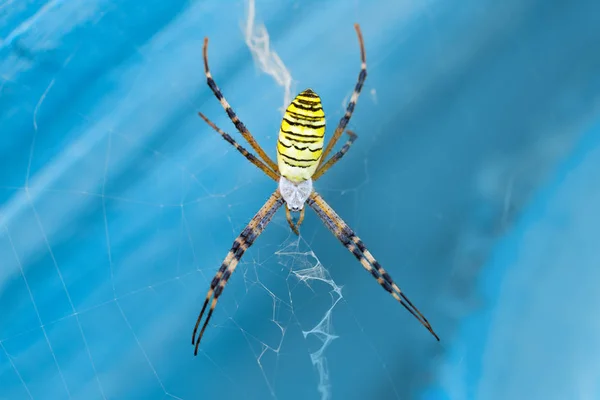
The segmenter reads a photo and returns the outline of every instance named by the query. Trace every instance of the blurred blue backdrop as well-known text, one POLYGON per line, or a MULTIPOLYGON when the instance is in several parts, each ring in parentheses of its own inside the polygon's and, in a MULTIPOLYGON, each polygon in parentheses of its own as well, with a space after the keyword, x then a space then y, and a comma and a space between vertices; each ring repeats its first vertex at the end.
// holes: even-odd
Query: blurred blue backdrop
POLYGON ((593 312, 600 304, 597 246, 600 222, 600 3, 511 0, 424 1, 260 2, 96 0, 84 2, 4 0, 0 1, 0 399, 268 399, 600 399, 600 321, 593 312), (365 38, 369 76, 350 126, 360 137, 348 155, 319 182, 316 188, 353 228, 442 336, 438 343, 372 279, 310 212, 298 238, 290 234, 282 212, 251 248, 225 290, 196 358, 190 334, 210 281, 234 239, 274 189, 274 184, 199 119, 200 110, 237 138, 241 139, 206 85, 202 67, 202 40, 209 35, 212 74, 241 118, 272 157, 285 99, 308 86, 321 94, 331 130, 343 112, 361 66, 353 22, 360 22, 365 38))

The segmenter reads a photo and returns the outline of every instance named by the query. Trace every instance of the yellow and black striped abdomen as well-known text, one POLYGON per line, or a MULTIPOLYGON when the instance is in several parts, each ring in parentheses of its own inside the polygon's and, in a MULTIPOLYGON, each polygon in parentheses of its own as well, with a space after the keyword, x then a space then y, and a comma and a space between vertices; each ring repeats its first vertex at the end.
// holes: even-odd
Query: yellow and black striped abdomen
POLYGON ((277 149, 277 158, 280 175, 293 182, 305 181, 311 178, 317 167, 322 153, 325 129, 325 117, 319 96, 309 88, 301 93, 291 102, 284 115, 279 134, 277 149))

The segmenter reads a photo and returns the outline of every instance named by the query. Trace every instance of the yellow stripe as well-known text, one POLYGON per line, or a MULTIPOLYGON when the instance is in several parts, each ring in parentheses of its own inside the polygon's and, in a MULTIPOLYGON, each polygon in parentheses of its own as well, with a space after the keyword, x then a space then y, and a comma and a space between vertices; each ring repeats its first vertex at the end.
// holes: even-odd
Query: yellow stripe
POLYGON ((325 127, 325 121, 313 121, 299 120, 292 117, 288 115, 286 115, 283 120, 279 131, 287 132, 287 133, 291 132, 295 134, 301 135, 316 136, 322 137, 324 135, 325 127))
POLYGON ((312 141, 304 141, 300 142, 299 140, 294 138, 291 139, 286 135, 278 139, 278 141, 283 147, 288 148, 293 147, 298 150, 305 150, 307 149, 314 154, 323 148, 322 143, 319 143, 318 140, 312 141))

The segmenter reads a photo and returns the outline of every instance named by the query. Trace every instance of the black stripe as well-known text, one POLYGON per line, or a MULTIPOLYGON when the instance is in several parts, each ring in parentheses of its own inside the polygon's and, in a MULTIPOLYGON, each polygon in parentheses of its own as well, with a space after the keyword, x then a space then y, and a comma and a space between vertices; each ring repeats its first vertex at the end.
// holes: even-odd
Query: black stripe
POLYGON ((320 106, 320 100, 316 100, 316 101, 311 100, 301 99, 297 97, 297 98, 294 99, 293 102, 298 102, 304 105, 309 106, 315 105, 315 104, 320 106))
POLYGON ((316 122, 324 119, 324 116, 309 116, 297 113, 292 111, 286 110, 286 114, 287 113, 298 119, 303 120, 303 119, 307 121, 308 122, 316 122))
POLYGON ((310 144, 319 142, 323 139, 319 140, 301 140, 284 135, 284 137, 288 140, 292 142, 306 143, 310 143, 310 144))
POLYGON ((284 147, 290 149, 288 148, 294 147, 300 150, 300 149, 293 144, 292 144, 288 146, 284 144, 281 140, 278 140, 279 144, 280 144, 284 147))
POLYGON ((207 83, 211 89, 218 100, 220 101, 223 99, 223 95, 219 89, 218 88, 215 81, 211 78, 207 78, 207 83))
POLYGON ((229 118, 233 120, 234 119, 238 116, 234 112, 231 107, 227 107, 225 110, 229 118))
POLYGON ((361 87, 362 89, 362 85, 366 78, 367 73, 366 69, 361 69, 361 72, 359 73, 359 77, 357 85, 359 92, 361 87), (360 83, 360 87, 359 85, 360 83))
MULTIPOLYGON (((216 287, 214 291, 214 299, 218 299, 220 296, 224 288, 224 286, 220 285, 216 287)), ((212 314, 213 310, 212 306, 211 304, 211 309, 209 310, 209 314, 207 315, 207 319, 204 326, 206 326, 207 323, 212 314)))
MULTIPOLYGON (((223 280, 227 281, 230 278, 231 274, 231 270, 229 269, 227 269, 223 275, 223 280)), ((240 260, 238 259, 237 259, 238 261, 240 260)))
POLYGON ((221 272, 221 276, 218 276, 218 273, 216 274, 212 280, 210 287, 213 291, 218 284, 221 279, 223 273, 226 269, 227 268, 227 264, 222 264, 218 272, 221 272))
POLYGON ((312 166, 313 165, 302 166, 304 165, 293 165, 289 163, 289 162, 284 159, 282 161, 287 165, 294 168, 308 168, 312 166))
POLYGON ((310 90, 306 90, 300 93, 299 96, 302 96, 314 98, 319 98, 319 96, 311 90, 309 89, 310 90))
POLYGON ((282 132, 286 135, 293 135, 298 136, 304 138, 314 138, 321 139, 324 137, 320 135, 310 135, 302 134, 290 131, 284 130, 285 129, 280 129, 281 133, 282 132))
POLYGON ((354 109, 356 104, 355 102, 351 102, 348 104, 347 111, 351 113, 355 110, 354 109))
POLYGON ((298 159, 290 156, 283 153, 280 153, 282 157, 299 162, 308 162, 313 163, 317 161, 319 159, 298 159))
MULTIPOLYGON (((319 105, 315 107, 311 107, 306 104, 306 102, 301 101, 297 99, 295 99, 292 103, 295 107, 303 110, 312 111, 318 111, 322 110, 322 106, 319 105)), ((311 103, 314 104, 321 104, 319 103, 311 103)))
POLYGON ((383 278, 385 280, 391 284, 393 281, 391 277, 387 272, 388 271, 384 271, 381 275, 383 278))
POLYGON ((293 147, 298 150, 301 151, 309 150, 310 152, 314 153, 318 152, 322 150, 322 146, 315 149, 312 149, 308 146, 304 147, 300 147, 297 145, 293 143, 289 145, 289 146, 285 144, 280 140, 277 141, 284 147, 289 149, 293 147))
POLYGON ((287 122, 289 125, 296 126, 300 126, 313 129, 317 129, 324 128, 325 126, 325 124, 319 125, 315 125, 305 124, 301 122, 295 122, 291 121, 284 117, 283 120, 287 122))
POLYGON ((246 243, 243 244, 245 245, 240 245, 240 247, 234 252, 232 261, 234 259, 238 261, 239 261, 242 256, 246 250, 247 248, 246 243), (246 246, 246 249, 243 247, 246 246))

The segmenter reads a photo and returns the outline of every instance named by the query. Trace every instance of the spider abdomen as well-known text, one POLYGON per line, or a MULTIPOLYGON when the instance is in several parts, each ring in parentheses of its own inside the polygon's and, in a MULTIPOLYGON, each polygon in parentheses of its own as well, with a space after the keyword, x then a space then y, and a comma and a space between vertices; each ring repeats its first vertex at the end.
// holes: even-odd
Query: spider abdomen
POLYGON ((293 182, 300 182, 310 179, 315 172, 320 160, 323 147, 325 128, 325 117, 319 96, 310 89, 306 89, 295 98, 288 107, 284 115, 280 129, 277 147, 277 158, 280 175, 293 182))

